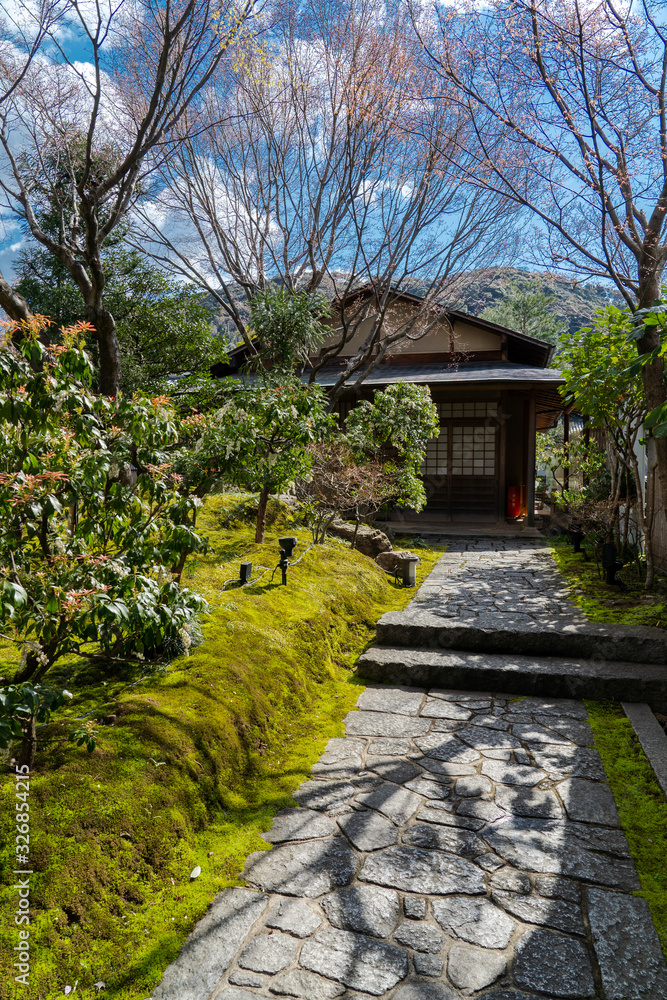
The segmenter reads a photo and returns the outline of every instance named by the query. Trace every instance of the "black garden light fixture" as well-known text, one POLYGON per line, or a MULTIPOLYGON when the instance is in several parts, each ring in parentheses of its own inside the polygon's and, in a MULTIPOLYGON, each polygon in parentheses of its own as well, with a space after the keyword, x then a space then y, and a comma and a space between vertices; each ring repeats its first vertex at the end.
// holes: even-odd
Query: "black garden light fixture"
POLYGON ((397 569, 397 576, 400 574, 403 586, 406 587, 412 587, 416 586, 416 567, 421 561, 419 556, 411 555, 407 555, 400 558, 397 569))
POLYGON ((623 567, 623 562, 617 558, 615 543, 606 543, 602 545, 601 561, 605 574, 605 581, 607 585, 613 585, 618 587, 622 591, 626 591, 627 587, 621 579, 616 577, 616 573, 623 567))
POLYGON ((279 538, 278 541, 280 549, 284 551, 287 558, 291 558, 298 542, 297 538, 293 536, 289 536, 291 537, 279 538))
POLYGON ((287 569, 289 565, 289 561, 293 554, 298 541, 297 537, 292 536, 279 539, 280 553, 280 559, 278 565, 281 570, 283 587, 287 585, 287 569))

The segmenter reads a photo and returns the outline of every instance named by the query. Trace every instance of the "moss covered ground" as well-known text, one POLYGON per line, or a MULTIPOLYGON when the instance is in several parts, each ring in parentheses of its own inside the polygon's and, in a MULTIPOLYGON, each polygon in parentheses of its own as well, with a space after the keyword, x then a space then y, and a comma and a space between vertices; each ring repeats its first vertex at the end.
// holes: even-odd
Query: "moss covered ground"
MULTIPOLYGON (((383 612, 403 606, 415 592, 401 589, 369 559, 335 541, 311 548, 290 572, 287 589, 270 577, 277 560, 277 538, 287 532, 300 538, 297 556, 307 548, 310 533, 286 521, 284 512, 268 527, 266 545, 257 545, 237 498, 217 496, 208 499, 200 525, 211 542, 211 553, 186 569, 184 582, 210 600, 210 615, 203 623, 204 643, 156 675, 105 677, 79 661, 64 665, 63 678, 75 696, 68 715, 96 720, 115 715, 114 724, 99 726, 97 747, 91 756, 67 742, 67 716, 58 716, 40 731, 41 745, 31 783, 31 985, 15 985, 11 962, 17 929, 5 918, 0 929, 0 997, 4 1000, 53 1000, 71 986, 83 1000, 98 995, 93 984, 102 981, 109 1000, 144 1000, 218 890, 240 882, 244 859, 252 851, 269 847, 261 838, 276 811, 291 803, 291 793, 305 778, 329 738, 342 733, 342 720, 361 690, 351 670, 359 653, 372 641, 374 624, 383 612), (226 580, 237 576, 241 560, 270 569, 249 588, 221 590, 226 580), (201 866, 201 876, 189 879, 194 866, 201 866)), ((15 909, 12 782, 5 776, 2 791, 0 908, 7 915, 15 909)), ((424 578, 441 552, 422 548, 418 580, 424 578)), ((0 649, 0 671, 9 668, 7 647, 0 649)))
POLYGON ((617 805, 621 821, 640 878, 641 890, 638 894, 646 898, 667 959, 667 803, 648 761, 643 752, 630 722, 619 704, 589 701, 586 705, 594 734, 596 747, 601 756, 617 805))
POLYGON ((549 539, 554 558, 571 589, 571 598, 584 612, 591 621, 631 625, 644 625, 667 628, 667 579, 658 575, 654 589, 648 593, 644 588, 643 582, 638 579, 634 566, 629 565, 618 574, 628 587, 627 592, 620 591, 618 587, 606 585, 593 558, 586 560, 583 554, 574 552, 572 547, 564 537, 549 539))

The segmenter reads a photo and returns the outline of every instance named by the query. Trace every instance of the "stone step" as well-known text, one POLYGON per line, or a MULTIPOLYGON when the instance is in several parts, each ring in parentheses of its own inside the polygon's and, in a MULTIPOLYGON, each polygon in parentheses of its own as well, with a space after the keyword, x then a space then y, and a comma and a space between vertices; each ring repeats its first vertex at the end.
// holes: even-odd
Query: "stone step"
POLYGON ((585 698, 632 702, 645 702, 656 705, 667 700, 667 667, 633 662, 595 660, 549 656, 532 657, 512 654, 476 654, 468 651, 379 646, 374 646, 361 655, 357 663, 358 675, 370 681, 418 687, 436 687, 457 690, 493 691, 560 698, 585 698))
POLYGON ((378 622, 376 636, 379 645, 397 647, 464 650, 468 652, 533 656, 554 656, 597 661, 616 661, 667 666, 667 630, 643 626, 628 626, 576 621, 566 615, 534 615, 531 620, 506 613, 489 613, 467 618, 449 617, 430 610, 421 610, 414 600, 405 610, 386 613, 378 622))

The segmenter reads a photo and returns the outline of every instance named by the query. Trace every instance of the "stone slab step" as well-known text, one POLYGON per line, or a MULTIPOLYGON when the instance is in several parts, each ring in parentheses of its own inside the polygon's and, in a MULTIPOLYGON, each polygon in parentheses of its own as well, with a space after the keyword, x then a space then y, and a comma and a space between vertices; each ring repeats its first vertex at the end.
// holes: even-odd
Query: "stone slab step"
POLYGON ((357 672, 365 680, 418 687, 438 687, 458 690, 499 691, 518 694, 565 698, 585 698, 631 702, 645 702, 656 705, 667 700, 667 667, 651 664, 541 656, 537 658, 511 654, 477 654, 467 651, 374 646, 361 655, 357 663, 357 672))
POLYGON ((471 652, 495 654, 515 654, 529 656, 556 656, 599 661, 616 661, 662 665, 667 665, 667 630, 643 626, 630 627, 621 625, 573 622, 565 616, 540 616, 530 622, 513 623, 510 614, 483 614, 474 619, 449 618, 435 612, 418 610, 414 602, 404 610, 385 613, 378 622, 376 636, 379 645, 398 647, 465 650, 471 652))

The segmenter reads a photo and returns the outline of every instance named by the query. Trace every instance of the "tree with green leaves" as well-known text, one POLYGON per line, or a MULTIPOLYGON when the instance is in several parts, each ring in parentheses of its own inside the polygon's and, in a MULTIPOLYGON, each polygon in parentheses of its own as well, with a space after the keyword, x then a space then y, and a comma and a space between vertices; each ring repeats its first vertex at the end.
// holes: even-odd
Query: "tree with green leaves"
POLYGON ((427 386, 399 382, 384 389, 375 391, 373 401, 364 400, 348 414, 345 430, 345 439, 356 462, 380 465, 381 476, 369 476, 367 482, 361 486, 354 506, 358 525, 363 518, 374 517, 381 506, 391 503, 417 511, 422 510, 427 501, 421 471, 428 441, 437 436, 439 429, 438 413, 427 386))
MULTIPOLYGON (((43 20, 37 49, 28 64, 17 58, 0 58, 0 94, 4 95, 0 123, 0 183, 5 207, 30 233, 32 238, 67 269, 85 302, 85 320, 91 324, 97 341, 100 392, 115 397, 120 385, 122 362, 115 317, 107 302, 104 251, 126 224, 139 199, 147 194, 156 170, 168 155, 171 136, 182 142, 195 122, 199 128, 203 99, 220 65, 252 40, 254 0, 237 3, 185 0, 175 5, 156 0, 120 0, 112 4, 66 3, 68 43, 63 45, 59 21, 43 20), (18 155, 16 135, 22 136, 18 155)), ((31 316, 25 300, 0 274, 0 303, 13 320, 27 320, 31 316)), ((27 0, 18 0, 18 21, 31 12, 27 0)))
POLYGON ((485 309, 481 314, 483 318, 521 333, 556 345, 567 329, 567 322, 556 315, 553 306, 555 296, 546 294, 537 280, 532 279, 525 282, 516 282, 509 285, 503 299, 496 305, 485 309))
POLYGON ((35 722, 62 701, 45 683, 48 674, 62 658, 72 654, 95 661, 103 669, 114 670, 119 664, 155 660, 188 644, 198 615, 205 610, 206 601, 180 586, 171 569, 185 547, 189 553, 205 549, 205 543, 193 530, 191 515, 197 499, 182 495, 167 450, 178 441, 179 419, 168 398, 111 398, 93 393, 93 366, 83 347, 85 323, 62 331, 62 343, 50 349, 41 344, 42 324, 37 320, 8 331, 13 341, 0 347, 0 626, 3 636, 21 649, 21 662, 9 691, 4 689, 0 709, 6 727, 22 727, 22 762, 32 763, 35 746, 35 722))
POLYGON ((317 354, 328 331, 323 322, 330 314, 330 307, 322 295, 291 291, 283 286, 257 292, 251 300, 249 323, 252 342, 257 351, 254 363, 261 365, 265 364, 281 371, 302 371, 311 356, 317 354))
MULTIPOLYGON (((115 318, 122 360, 121 390, 128 396, 136 392, 152 395, 168 394, 183 408, 207 404, 214 392, 214 383, 210 375, 211 366, 226 359, 226 348, 223 339, 212 330, 209 310, 202 304, 200 292, 188 285, 178 284, 157 267, 149 263, 135 251, 129 251, 120 244, 103 254, 107 274, 106 301, 115 318)), ((46 335, 57 341, 57 330, 84 320, 86 312, 84 299, 68 271, 59 261, 37 246, 31 245, 20 253, 17 269, 18 281, 16 287, 28 304, 32 313, 50 317, 54 325, 46 335)), ((94 336, 90 344, 92 356, 96 361, 97 346, 94 336)))
POLYGON ((226 379, 221 392, 222 404, 218 410, 207 416, 205 430, 196 448, 202 457, 202 468, 217 468, 225 480, 251 492, 260 492, 256 524, 256 543, 264 542, 267 504, 270 494, 284 491, 299 477, 307 474, 312 463, 307 449, 310 444, 324 441, 335 430, 335 419, 328 411, 328 402, 324 389, 315 385, 304 385, 295 374, 283 371, 265 371, 246 381, 226 379))
POLYGON ((637 453, 647 414, 647 407, 632 332, 636 324, 630 311, 610 306, 597 313, 594 325, 564 338, 558 363, 565 377, 564 396, 576 409, 590 419, 590 427, 604 430, 611 479, 612 516, 608 519, 607 536, 611 540, 619 525, 619 507, 624 496, 627 524, 631 492, 635 491, 637 516, 643 536, 646 561, 646 587, 652 586, 654 575, 651 536, 653 517, 652 501, 654 468, 649 463, 647 483, 642 482, 637 453))

